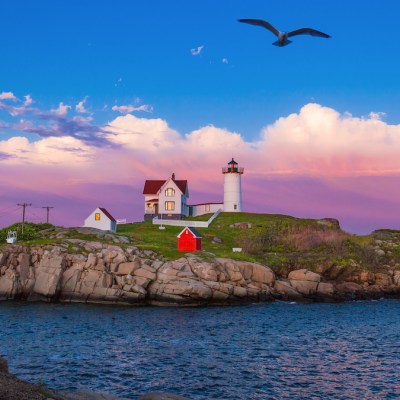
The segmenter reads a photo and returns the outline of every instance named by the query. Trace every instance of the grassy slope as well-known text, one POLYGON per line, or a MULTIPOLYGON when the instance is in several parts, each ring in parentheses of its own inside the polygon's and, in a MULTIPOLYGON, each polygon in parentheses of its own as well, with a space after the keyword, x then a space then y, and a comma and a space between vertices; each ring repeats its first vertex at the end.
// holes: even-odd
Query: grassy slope
MULTIPOLYGON (((303 268, 315 269, 322 265, 339 265, 350 268, 359 268, 374 270, 385 264, 395 265, 400 262, 400 231, 393 231, 383 230, 367 236, 358 236, 345 233, 332 221, 326 220, 301 219, 288 216, 280 215, 245 213, 223 213, 207 228, 200 228, 196 229, 203 235, 203 250, 214 254, 219 257, 225 257, 260 262, 268 265, 278 271, 282 268, 286 269, 303 268), (250 223, 252 228, 229 227, 239 223, 250 223), (232 253, 232 247, 239 247, 243 248, 243 253, 232 253), (222 243, 213 242, 214 237, 222 238, 222 243), (377 254, 376 249, 383 249, 386 254, 377 254)), ((175 259, 182 255, 177 250, 177 241, 176 237, 182 228, 167 226, 165 230, 159 230, 158 227, 146 222, 118 226, 118 232, 131 237, 137 246, 154 250, 169 258, 175 259)), ((193 219, 202 220, 207 220, 211 215, 206 215, 193 219)))
MULTIPOLYGON (((335 221, 323 220, 301 219, 283 215, 244 213, 223 213, 207 228, 197 228, 203 237, 203 252, 199 254, 209 258, 209 252, 217 256, 259 262, 270 266, 280 275, 292 269, 305 268, 316 270, 322 266, 338 265, 350 270, 365 269, 377 272, 384 264, 400 270, 400 231, 388 230, 381 230, 366 236, 351 235, 341 231, 335 221), (244 250, 240 253, 232 252, 232 247, 240 247, 244 250), (242 224, 242 227, 232 227, 233 224, 242 224), (249 229, 246 224, 252 224, 249 229)), ((177 251, 177 236, 183 227, 166 226, 166 230, 160 230, 158 225, 153 225, 149 222, 118 225, 118 234, 130 237, 134 245, 140 248, 152 250, 163 255, 166 259, 177 259, 183 255, 177 251)), ((85 236, 70 228, 62 239, 54 239, 54 235, 37 233, 39 229, 44 229, 48 226, 31 224, 28 240, 26 244, 43 244, 61 241, 66 237, 112 242, 102 238, 85 236)), ((207 220, 211 214, 192 219, 207 220)))

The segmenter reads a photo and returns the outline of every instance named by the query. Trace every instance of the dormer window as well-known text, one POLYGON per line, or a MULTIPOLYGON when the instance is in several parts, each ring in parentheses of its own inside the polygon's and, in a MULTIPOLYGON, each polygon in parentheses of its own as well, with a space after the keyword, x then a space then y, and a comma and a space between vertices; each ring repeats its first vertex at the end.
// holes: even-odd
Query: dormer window
POLYGON ((175 190, 172 188, 167 188, 165 191, 165 197, 174 197, 175 195, 175 190))

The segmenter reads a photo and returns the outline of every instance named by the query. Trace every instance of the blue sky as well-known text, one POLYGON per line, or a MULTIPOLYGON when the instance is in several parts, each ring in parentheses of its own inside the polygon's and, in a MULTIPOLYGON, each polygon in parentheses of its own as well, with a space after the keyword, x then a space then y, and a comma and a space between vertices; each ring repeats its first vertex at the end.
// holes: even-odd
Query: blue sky
POLYGON ((180 177, 191 179, 192 202, 220 200, 220 167, 234 155, 247 169, 244 198, 248 211, 273 212, 318 217, 333 216, 345 221, 345 228, 362 233, 380 226, 400 227, 400 214, 397 206, 400 166, 395 153, 400 147, 400 64, 398 19, 400 2, 394 0, 258 1, 247 0, 157 1, 99 1, 3 0, 0 4, 1 25, 0 48, 0 165, 4 174, 0 177, 0 226, 9 221, 1 216, 1 210, 23 201, 52 202, 58 205, 60 223, 77 224, 92 211, 92 206, 114 206, 116 217, 140 220, 142 213, 141 185, 144 179, 163 179, 174 170, 180 177), (280 48, 271 45, 276 39, 268 30, 237 22, 241 18, 258 18, 266 20, 282 30, 311 27, 330 34, 331 40, 297 35, 290 46, 280 48), (207 165, 203 174, 193 167, 193 163, 207 165), (102 205, 96 203, 100 193, 108 193, 102 205), (387 212, 374 212, 377 204, 387 212), (68 206, 78 210, 70 217, 68 206), (217 170, 214 180, 207 176, 217 170), (366 204, 361 214, 359 204, 366 204), (59 180, 67 182, 60 188, 59 180), (341 199, 336 206, 333 198, 341 199), (308 198, 311 192, 317 200, 308 198))
MULTIPOLYGON (((40 1, 3 1, 0 7, 2 18, 0 84, 3 89, 22 94, 29 93, 41 104, 55 107, 61 101, 77 101, 88 95, 92 111, 101 111, 104 105, 129 103, 136 97, 153 106, 153 116, 167 118, 171 126, 184 133, 208 124, 224 127, 254 138, 266 123, 270 123, 280 116, 295 112, 305 103, 313 101, 361 116, 375 110, 387 113, 387 121, 396 122, 400 121, 400 83, 398 77, 400 62, 396 44, 400 42, 400 32, 397 27, 400 5, 396 0, 386 1, 264 1, 76 1, 60 2, 40 1), (238 23, 238 18, 262 18, 285 30, 309 26, 331 34, 333 38, 328 40, 305 36, 297 37, 292 45, 282 48, 271 46, 274 36, 261 28, 238 23), (199 56, 191 56, 190 49, 204 46, 199 56)), ((113 118, 113 112, 97 112, 99 123, 113 118)))

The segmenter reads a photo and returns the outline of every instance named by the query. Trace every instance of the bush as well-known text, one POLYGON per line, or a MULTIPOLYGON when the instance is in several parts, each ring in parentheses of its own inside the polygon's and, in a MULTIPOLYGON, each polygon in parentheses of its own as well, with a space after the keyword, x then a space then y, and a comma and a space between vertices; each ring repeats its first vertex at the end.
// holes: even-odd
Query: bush
POLYGON ((331 252, 341 252, 343 249, 344 242, 347 238, 347 235, 341 231, 337 230, 324 228, 316 229, 313 227, 304 227, 300 229, 295 229, 290 232, 286 238, 286 242, 289 246, 294 248, 299 251, 325 250, 331 252))
POLYGON ((0 243, 4 244, 7 237, 8 231, 17 231, 17 241, 24 240, 30 240, 34 239, 38 236, 37 233, 45 229, 51 228, 52 226, 51 224, 43 223, 39 224, 31 223, 25 223, 24 228, 24 234, 21 233, 22 229, 22 223, 16 223, 0 230, 0 243))

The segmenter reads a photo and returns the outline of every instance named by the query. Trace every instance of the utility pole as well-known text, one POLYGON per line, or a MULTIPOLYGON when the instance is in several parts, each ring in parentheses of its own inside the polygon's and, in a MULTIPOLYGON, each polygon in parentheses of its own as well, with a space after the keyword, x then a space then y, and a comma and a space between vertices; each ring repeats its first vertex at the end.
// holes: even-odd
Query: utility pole
POLYGON ((49 223, 49 215, 50 209, 55 208, 51 206, 46 206, 42 207, 42 208, 47 210, 47 214, 46 223, 49 223))
POLYGON ((23 208, 22 223, 22 235, 24 232, 25 215, 25 211, 26 207, 33 205, 30 203, 23 203, 21 204, 17 204, 17 206, 19 206, 23 208))

